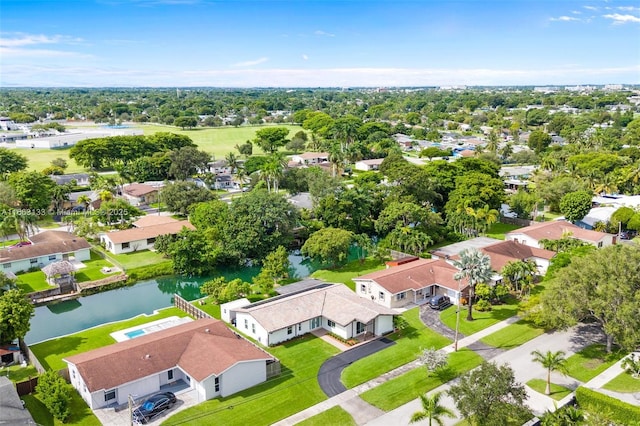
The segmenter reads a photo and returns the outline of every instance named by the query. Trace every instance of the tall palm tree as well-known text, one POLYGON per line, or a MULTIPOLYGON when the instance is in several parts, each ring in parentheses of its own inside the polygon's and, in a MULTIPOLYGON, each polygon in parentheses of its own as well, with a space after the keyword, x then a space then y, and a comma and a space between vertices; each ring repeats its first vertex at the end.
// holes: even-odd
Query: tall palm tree
POLYGON ((460 270, 454 276, 455 280, 467 279, 469 288, 468 309, 467 321, 473 321, 472 308, 475 295, 475 288, 477 284, 487 282, 491 279, 492 273, 491 262, 489 256, 475 249, 469 249, 462 251, 459 255, 461 259, 453 261, 453 265, 460 270))
POLYGON ((436 392, 431 396, 425 395, 421 395, 420 398, 423 410, 413 413, 409 423, 416 423, 425 420, 429 420, 429 426, 431 426, 433 421, 440 426, 444 425, 442 417, 456 418, 452 410, 440 404, 440 400, 442 396, 443 392, 436 392))
POLYGON ((92 200, 91 199, 89 196, 85 195, 82 195, 77 198, 77 202, 78 204, 82 204, 84 207, 85 212, 87 212, 92 200))
POLYGON ((328 159, 332 166, 332 177, 336 178, 338 166, 344 161, 344 154, 338 146, 333 146, 329 151, 329 155, 328 159))
POLYGON ((239 168, 239 166, 238 157, 233 152, 229 152, 225 157, 226 163, 227 161, 227 165, 231 170, 231 174, 236 173, 239 168))
POLYGON ((549 352, 543 353, 538 350, 531 352, 534 362, 540 363, 543 367, 547 369, 547 376, 545 394, 550 395, 551 391, 550 387, 551 383, 551 371, 557 371, 561 372, 566 375, 567 370, 566 365, 565 351, 549 352))

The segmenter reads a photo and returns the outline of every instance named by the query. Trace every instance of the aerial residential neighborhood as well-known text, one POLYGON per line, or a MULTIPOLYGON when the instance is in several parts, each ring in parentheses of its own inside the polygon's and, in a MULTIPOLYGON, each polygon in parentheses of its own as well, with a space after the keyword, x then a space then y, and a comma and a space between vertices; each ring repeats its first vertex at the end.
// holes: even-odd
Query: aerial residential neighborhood
POLYGON ((299 1, 161 0, 58 2, 52 7, 28 0, 0 3, 0 425, 261 425, 635 426, 640 424, 640 49, 640 7, 627 1, 585 2, 299 1))

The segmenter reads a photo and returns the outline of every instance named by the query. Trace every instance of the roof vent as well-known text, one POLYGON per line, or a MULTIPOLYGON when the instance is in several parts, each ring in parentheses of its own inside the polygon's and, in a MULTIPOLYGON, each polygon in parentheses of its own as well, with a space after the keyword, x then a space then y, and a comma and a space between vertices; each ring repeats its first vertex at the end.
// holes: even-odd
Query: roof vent
POLYGON ((150 354, 146 354, 144 357, 144 359, 150 359, 151 357, 151 355, 150 354))
POLYGON ((206 332, 204 333, 209 333, 210 331, 209 327, 208 329, 207 327, 204 331, 206 332))

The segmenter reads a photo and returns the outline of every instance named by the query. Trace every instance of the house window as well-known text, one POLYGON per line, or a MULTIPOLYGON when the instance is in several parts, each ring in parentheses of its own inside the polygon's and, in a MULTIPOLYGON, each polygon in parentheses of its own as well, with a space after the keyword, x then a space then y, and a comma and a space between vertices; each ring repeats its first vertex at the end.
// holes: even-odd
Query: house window
POLYGON ((185 376, 187 383, 190 383, 191 380, 189 376, 185 375, 185 376))
POLYGON ((363 333, 365 330, 366 325, 360 322, 357 322, 356 325, 356 333, 359 334, 363 333))
POLYGON ((167 373, 168 380, 173 380, 174 374, 173 375, 173 370, 169 370, 167 373))
POLYGON ((50 255, 48 258, 49 261, 53 261, 56 260, 56 255, 50 255))
POLYGON ((293 328, 294 327, 290 326, 288 327, 287 328, 287 334, 289 335, 293 333, 293 328))
POLYGON ((105 402, 107 402, 111 400, 116 399, 116 391, 114 388, 113 390, 107 391, 105 392, 104 397, 105 402))
POLYGON ((250 328, 248 326, 248 319, 245 319, 244 322, 245 329, 246 329, 250 328))
POLYGON ((4 269, 10 269, 11 267, 11 263, 5 263, 3 266, 4 269))
POLYGON ((361 291, 362 293, 366 293, 366 286, 365 284, 361 284, 361 291))
POLYGON ((385 299, 385 293, 383 292, 379 292, 379 299, 382 301, 386 300, 385 299))
POLYGON ((220 390, 220 382, 219 377, 215 377, 214 382, 214 386, 215 392, 219 392, 220 390))
POLYGON ((302 329, 301 323, 299 323, 298 326, 298 331, 301 331, 302 329))
POLYGON ((332 327, 331 328, 335 327, 335 325, 336 325, 334 321, 327 319, 327 323, 328 327, 332 327))
POLYGON ((147 241, 148 246, 150 244, 154 244, 156 239, 157 238, 148 238, 147 241))
POLYGON ((30 264, 33 265, 38 263, 38 259, 37 258, 33 258, 31 259, 30 260, 30 264))
POLYGON ((400 293, 399 292, 396 296, 396 300, 401 300, 405 299, 406 295, 406 293, 404 292, 400 293))
POLYGON ((128 242, 124 242, 125 243, 122 243, 121 247, 123 248, 121 249, 126 249, 130 247, 130 243, 128 242))
POLYGON ((255 330, 255 323, 252 323, 252 328, 251 326, 252 330, 252 332, 254 335, 256 331, 255 330))
POLYGON ((598 248, 602 248, 603 246, 603 242, 599 242, 598 244, 598 248))
POLYGON ((76 376, 75 371, 76 370, 72 370, 72 377, 74 380, 76 376))
POLYGON ((315 329, 321 326, 321 317, 315 317, 310 320, 310 329, 315 329))

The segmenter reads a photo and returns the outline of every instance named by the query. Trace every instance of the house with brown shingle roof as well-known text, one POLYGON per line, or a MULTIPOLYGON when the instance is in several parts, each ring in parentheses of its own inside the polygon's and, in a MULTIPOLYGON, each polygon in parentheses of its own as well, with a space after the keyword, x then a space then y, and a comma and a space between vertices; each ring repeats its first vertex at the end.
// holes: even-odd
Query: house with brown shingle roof
POLYGON ((509 232, 505 235, 506 240, 512 240, 525 245, 533 247, 541 247, 541 240, 559 240, 566 237, 574 238, 595 246, 599 248, 615 244, 616 240, 616 235, 581 228, 567 221, 550 221, 538 223, 509 232))
POLYGON ((353 279, 356 285, 356 294, 361 297, 372 301, 388 308, 400 308, 410 304, 420 304, 425 302, 431 297, 437 295, 444 295, 449 297, 454 304, 459 298, 460 294, 465 292, 467 287, 466 280, 459 283, 453 277, 459 270, 443 259, 417 259, 417 260, 361 276, 353 279))
POLYGON ((151 219, 145 220, 139 219, 134 225, 139 224, 136 227, 124 230, 105 233, 100 236, 101 243, 105 246, 106 249, 115 254, 127 253, 136 251, 153 249, 157 237, 161 235, 173 235, 178 233, 184 228, 192 230, 196 228, 187 220, 179 221, 171 218, 154 221, 151 219))
POLYGON ((156 202, 158 199, 158 194, 159 188, 148 184, 133 183, 123 187, 123 197, 133 206, 137 206, 156 202))
POLYGON ((79 261, 90 260, 90 250, 91 246, 85 239, 65 231, 55 231, 51 230, 42 232, 29 237, 30 244, 21 244, 2 249, 0 249, 0 271, 5 273, 9 272, 16 273, 22 271, 27 271, 32 267, 40 268, 57 261, 74 259, 79 261))
POLYGON ((274 297, 270 299, 234 309, 236 327, 244 333, 265 345, 274 345, 318 329, 324 329, 345 339, 361 336, 379 336, 393 331, 393 316, 398 315, 396 312, 378 305, 369 300, 361 299, 343 284, 326 284, 306 290, 274 297))
POLYGON ((274 357, 232 331, 221 321, 214 319, 200 319, 110 345, 66 358, 71 382, 91 409, 125 404, 129 394, 143 396, 160 391, 162 387, 181 380, 197 392, 199 402, 220 396, 224 397, 264 382, 267 378, 267 364, 275 361, 274 357))

